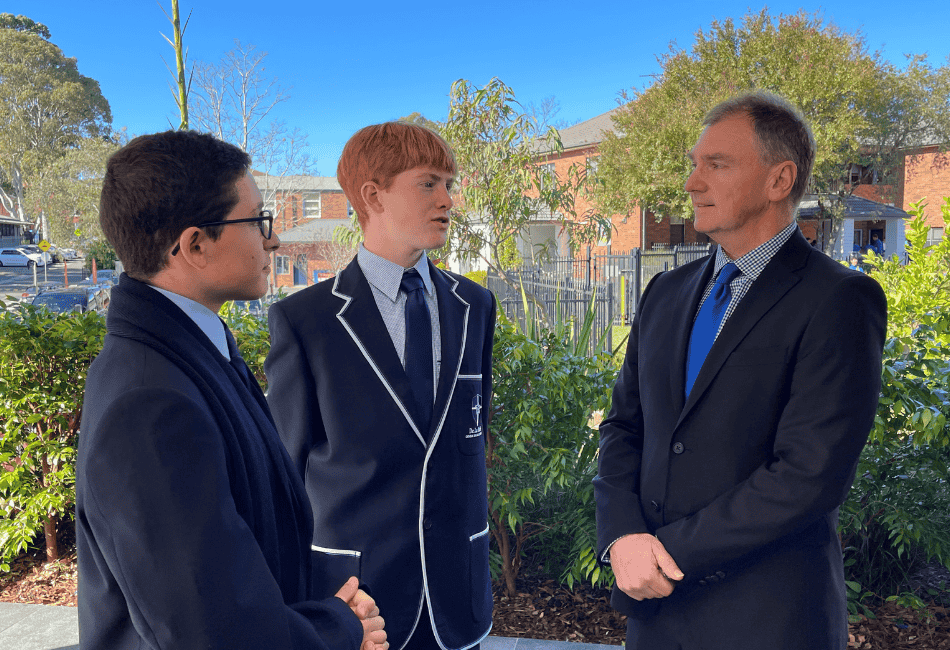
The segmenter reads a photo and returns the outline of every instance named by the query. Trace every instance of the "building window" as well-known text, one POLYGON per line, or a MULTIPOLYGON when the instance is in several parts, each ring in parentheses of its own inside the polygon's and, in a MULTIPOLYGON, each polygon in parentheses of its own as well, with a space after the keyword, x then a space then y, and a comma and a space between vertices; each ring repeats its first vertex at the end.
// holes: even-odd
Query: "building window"
POLYGON ((290 273, 290 260, 289 256, 276 256, 276 274, 281 275, 290 273))
POLYGON ((599 161, 599 156, 588 156, 586 159, 587 172, 589 176, 594 177, 597 173, 599 161))
POLYGON ((303 216, 309 218, 317 218, 321 216, 321 192, 308 192, 303 195, 303 216))
POLYGON ((931 227, 928 234, 927 242, 927 246, 933 246, 939 244, 943 240, 944 232, 944 228, 938 227, 931 227))
POLYGON ((554 180, 556 180, 555 163, 549 163, 538 166, 540 167, 540 172, 539 176, 541 189, 545 189, 552 185, 554 180))

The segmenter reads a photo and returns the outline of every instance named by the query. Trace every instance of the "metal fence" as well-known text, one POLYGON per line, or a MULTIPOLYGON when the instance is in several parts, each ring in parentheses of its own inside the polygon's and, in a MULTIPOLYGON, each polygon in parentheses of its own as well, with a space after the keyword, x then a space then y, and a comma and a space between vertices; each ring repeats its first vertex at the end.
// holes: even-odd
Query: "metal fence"
POLYGON ((489 270, 487 279, 488 287, 495 295, 501 307, 509 318, 524 326, 526 318, 521 288, 538 301, 528 303, 529 317, 536 320, 538 303, 543 306, 549 322, 574 323, 573 334, 575 341, 590 305, 594 305, 593 339, 590 344, 592 349, 600 334, 607 330, 607 346, 613 349, 612 325, 629 325, 634 315, 643 289, 656 274, 702 258, 709 254, 710 244, 682 245, 645 251, 637 249, 621 254, 595 255, 588 249, 586 256, 551 258, 540 264, 524 265, 520 268, 506 273, 514 287, 489 270))

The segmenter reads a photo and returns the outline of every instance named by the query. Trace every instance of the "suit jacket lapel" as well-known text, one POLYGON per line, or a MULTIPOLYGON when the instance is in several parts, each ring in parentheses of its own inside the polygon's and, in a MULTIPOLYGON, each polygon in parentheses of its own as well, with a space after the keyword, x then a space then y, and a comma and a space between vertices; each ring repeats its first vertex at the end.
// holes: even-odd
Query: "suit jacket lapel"
POLYGON ((670 373, 672 402, 675 413, 681 412, 684 406, 685 396, 686 362, 692 326, 701 298, 715 267, 715 249, 706 262, 707 263, 698 267, 691 277, 686 279, 681 288, 678 297, 671 304, 672 309, 682 305, 687 305, 691 308, 681 310, 677 313, 673 312, 671 317, 672 339, 671 369, 670 373))
POLYGON ((416 409, 408 378, 393 345, 391 337, 380 314, 370 286, 355 258, 337 277, 332 292, 345 302, 336 317, 358 347, 369 364, 409 423, 421 443, 425 446, 426 442, 417 424, 416 409))
MULTIPOLYGON (((769 310, 773 308, 800 279, 796 272, 803 266, 811 249, 797 230, 788 242, 781 248, 767 265, 726 322, 705 360, 679 418, 680 423, 716 376, 724 363, 749 332, 769 310)), ((682 394, 684 384, 679 385, 682 394)))
POLYGON ((438 303, 442 354, 439 377, 433 414, 432 429, 435 433, 431 440, 436 440, 454 391, 467 338, 469 304, 454 292, 459 282, 435 267, 430 260, 429 267, 430 273, 436 292, 438 303))

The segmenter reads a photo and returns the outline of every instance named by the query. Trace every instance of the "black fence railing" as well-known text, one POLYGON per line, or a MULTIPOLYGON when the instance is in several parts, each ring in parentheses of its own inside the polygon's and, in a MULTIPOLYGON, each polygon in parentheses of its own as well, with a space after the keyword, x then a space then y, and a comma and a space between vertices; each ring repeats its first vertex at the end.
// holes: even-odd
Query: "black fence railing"
POLYGON ((509 318, 525 325, 526 315, 520 287, 529 295, 527 318, 538 320, 537 309, 544 309, 548 322, 571 323, 575 341, 590 306, 594 304, 591 350, 603 333, 607 332, 606 346, 613 348, 612 326, 627 325, 631 322, 644 287, 656 274, 708 256, 710 244, 684 245, 647 251, 637 249, 621 254, 595 255, 588 250, 586 257, 551 258, 542 263, 526 265, 506 273, 514 287, 490 271, 487 278, 488 286, 509 318))

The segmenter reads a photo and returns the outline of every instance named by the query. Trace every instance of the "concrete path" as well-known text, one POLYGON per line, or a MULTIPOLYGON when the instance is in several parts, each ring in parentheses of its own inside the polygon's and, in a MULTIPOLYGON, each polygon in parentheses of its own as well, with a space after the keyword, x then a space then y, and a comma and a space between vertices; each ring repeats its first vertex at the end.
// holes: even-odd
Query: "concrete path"
MULTIPOLYGON (((4 650, 79 650, 77 608, 52 606, 0 603, 0 647, 4 650)), ((489 636, 481 645, 482 650, 613 650, 616 646, 562 642, 489 636)))

